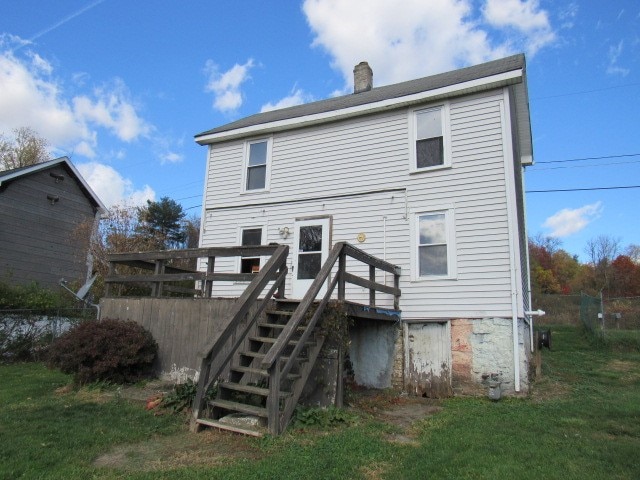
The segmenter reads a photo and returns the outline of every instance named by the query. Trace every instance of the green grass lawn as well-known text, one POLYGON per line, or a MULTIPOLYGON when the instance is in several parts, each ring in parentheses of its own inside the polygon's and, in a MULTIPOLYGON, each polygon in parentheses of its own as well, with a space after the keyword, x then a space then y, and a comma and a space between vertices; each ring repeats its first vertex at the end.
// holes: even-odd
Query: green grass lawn
POLYGON ((90 389, 62 392, 57 389, 69 383, 70 378, 35 364, 0 366, 0 479, 29 478, 104 478, 325 479, 353 478, 432 479, 504 479, 640 479, 640 352, 624 342, 618 351, 615 342, 595 344, 572 327, 552 327, 554 351, 543 351, 543 377, 537 381, 530 397, 492 402, 483 398, 456 398, 442 401, 438 412, 424 417, 405 432, 371 414, 371 409, 346 415, 347 424, 326 428, 291 429, 282 437, 256 439, 212 431, 190 435, 184 417, 170 415, 156 416, 136 404, 90 389), (400 433, 407 441, 396 441, 400 433))

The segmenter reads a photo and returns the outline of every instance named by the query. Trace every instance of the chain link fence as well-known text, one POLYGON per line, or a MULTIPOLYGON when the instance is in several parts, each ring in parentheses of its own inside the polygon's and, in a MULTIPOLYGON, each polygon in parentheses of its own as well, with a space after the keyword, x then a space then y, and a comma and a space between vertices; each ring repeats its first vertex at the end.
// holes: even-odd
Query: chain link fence
POLYGON ((42 360, 48 346, 59 336, 81 321, 96 320, 96 308, 61 308, 53 310, 0 310, 0 362, 4 363, 37 360, 42 360))
POLYGON ((538 326, 557 324, 583 325, 591 333, 605 336, 628 332, 635 336, 640 336, 640 297, 627 297, 611 298, 589 295, 584 292, 579 295, 539 295, 533 300, 534 307, 546 311, 546 316, 537 318, 536 322, 538 326))

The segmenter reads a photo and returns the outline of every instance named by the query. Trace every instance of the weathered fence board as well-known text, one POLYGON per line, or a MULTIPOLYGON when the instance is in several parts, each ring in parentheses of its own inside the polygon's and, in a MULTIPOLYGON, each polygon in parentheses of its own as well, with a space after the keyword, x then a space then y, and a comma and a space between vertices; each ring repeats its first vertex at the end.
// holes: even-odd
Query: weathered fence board
MULTIPOLYGON (((100 303, 100 319, 111 318, 134 321, 150 331, 159 346, 157 369, 159 375, 169 376, 172 371, 188 371, 194 374, 200 366, 197 360, 197 354, 208 344, 214 342, 225 329, 230 319, 229 314, 237 299, 213 298, 178 298, 118 297, 116 298, 103 298, 100 303)), ((249 313, 252 314, 258 306, 254 306, 249 313)))

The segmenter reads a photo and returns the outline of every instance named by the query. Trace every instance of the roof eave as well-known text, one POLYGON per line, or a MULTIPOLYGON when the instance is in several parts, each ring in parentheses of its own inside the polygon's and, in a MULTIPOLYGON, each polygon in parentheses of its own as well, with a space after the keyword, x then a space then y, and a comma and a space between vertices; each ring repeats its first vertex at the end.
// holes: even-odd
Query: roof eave
POLYGON ((522 82, 524 73, 523 68, 517 68, 509 71, 417 93, 404 96, 331 111, 258 124, 216 133, 207 133, 196 136, 195 141, 201 145, 206 145, 234 139, 267 134, 355 117, 409 106, 430 101, 434 101, 466 94, 481 92, 522 82))
POLYGON ((19 177, 50 168, 59 164, 65 165, 73 174, 81 185, 81 187, 85 192, 86 196, 92 200, 99 213, 103 213, 107 211, 106 207, 84 179, 77 169, 71 162, 68 157, 64 156, 45 162, 39 163, 12 173, 5 175, 0 178, 0 186, 2 186, 3 182, 9 181, 19 177))

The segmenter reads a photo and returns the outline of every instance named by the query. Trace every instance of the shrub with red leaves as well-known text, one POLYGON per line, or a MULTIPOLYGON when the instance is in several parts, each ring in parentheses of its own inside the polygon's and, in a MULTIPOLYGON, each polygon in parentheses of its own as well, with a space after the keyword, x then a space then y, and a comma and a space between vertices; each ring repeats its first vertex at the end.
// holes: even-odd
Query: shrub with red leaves
POLYGON ((152 366, 157 353, 158 347, 150 332, 134 322, 111 319, 105 319, 101 321, 91 321, 83 322, 60 337, 49 347, 48 358, 48 366, 73 375, 75 384, 84 384, 96 381, 103 381, 115 383, 131 383, 152 376, 152 366))

